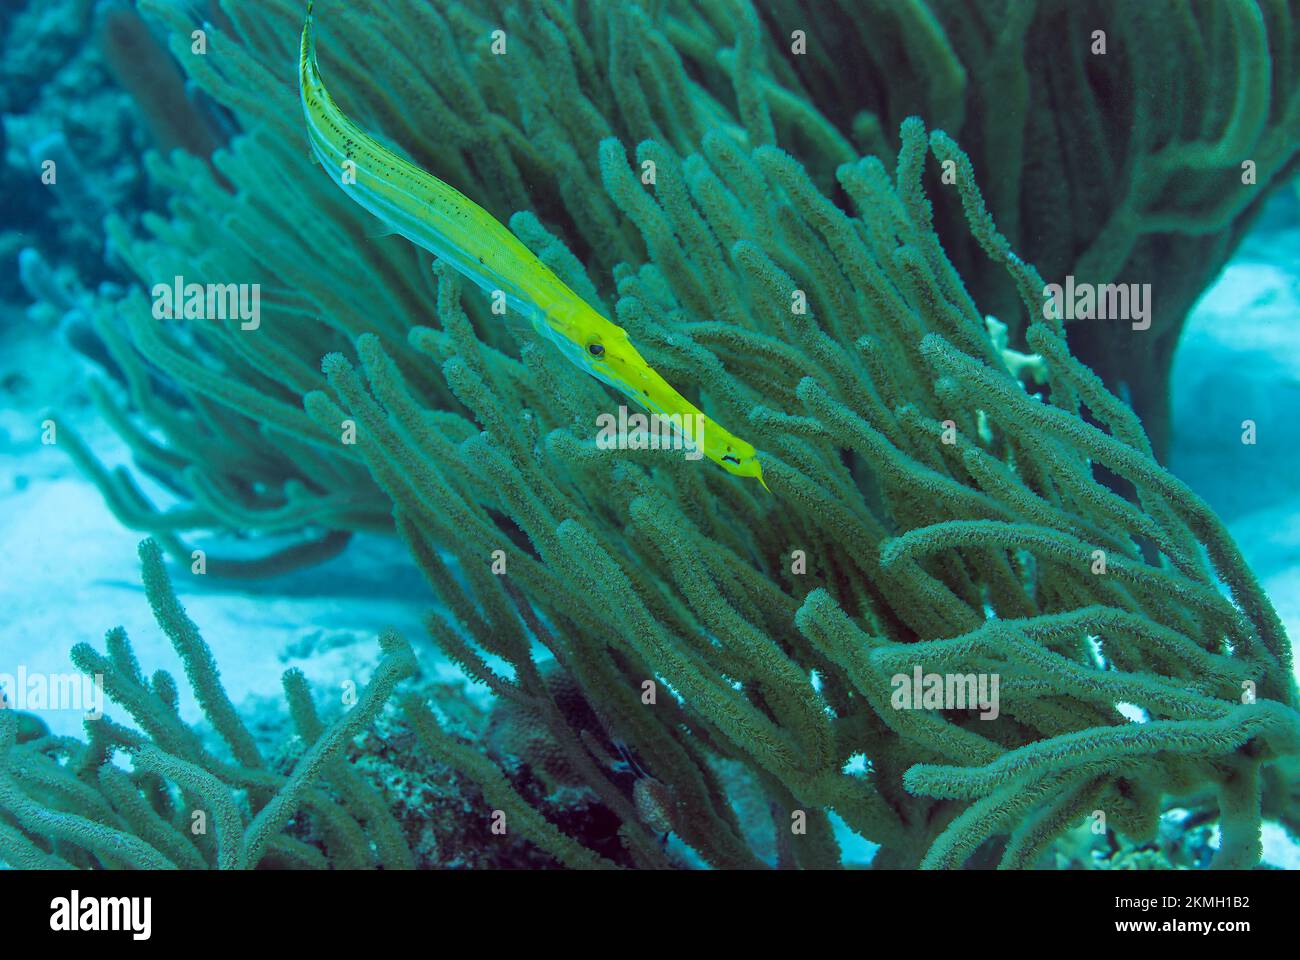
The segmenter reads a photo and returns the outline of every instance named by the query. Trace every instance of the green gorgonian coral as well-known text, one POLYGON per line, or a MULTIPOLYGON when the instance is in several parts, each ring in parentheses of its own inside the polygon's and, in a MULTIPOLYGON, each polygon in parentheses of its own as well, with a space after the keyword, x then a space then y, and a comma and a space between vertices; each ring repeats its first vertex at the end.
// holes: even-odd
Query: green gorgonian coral
POLYGON ((157 620, 182 661, 187 679, 228 755, 215 757, 199 732, 180 719, 175 678, 161 670, 146 678, 121 627, 107 633, 105 654, 84 643, 73 648, 72 659, 80 670, 101 680, 106 695, 133 718, 139 730, 120 725, 105 715, 87 719, 88 743, 35 730, 23 735, 16 711, 0 709, 0 862, 20 868, 250 869, 259 865, 295 867, 411 867, 412 853, 380 795, 342 756, 350 740, 375 718, 400 681, 416 672, 416 660, 408 645, 394 634, 379 637, 385 657, 351 709, 328 727, 321 723, 303 674, 293 669, 284 674, 284 689, 304 752, 287 774, 272 770, 223 689, 212 653, 176 599, 157 544, 145 540, 140 548, 146 594, 157 620), (304 814, 314 824, 315 843, 285 831, 291 819, 304 814), (114 761, 119 751, 131 760, 129 772, 114 761))
MULTIPOLYGON (((268 293, 261 324, 155 321, 143 291, 95 303, 96 321, 129 386, 95 385, 94 398, 148 470, 185 495, 186 506, 156 512, 124 472, 105 473, 74 437, 69 444, 122 519, 189 563, 186 530, 304 531, 302 543, 252 564, 210 562, 209 571, 254 574, 323 557, 357 530, 397 531, 441 601, 428 630, 447 655, 501 698, 532 712, 583 784, 616 814, 628 863, 665 866, 664 829, 716 867, 758 866, 755 833, 771 834, 780 865, 836 866, 840 856, 828 812, 880 846, 876 866, 960 866, 985 842, 1004 866, 1030 866, 1061 832, 1096 811, 1128 838, 1150 837, 1169 798, 1219 808, 1224 867, 1258 860, 1262 769, 1273 778, 1300 746, 1300 717, 1285 630, 1220 522, 1192 491, 1161 468, 1139 419, 1070 351, 1060 322, 1041 319, 1043 281, 994 227, 966 153, 913 117, 898 125, 897 162, 880 121, 862 113, 847 132, 818 110, 763 28, 777 11, 698 9, 651 12, 624 4, 371 5, 322 5, 322 63, 345 108, 500 216, 527 243, 583 297, 617 319, 664 377, 758 446, 773 494, 663 452, 598 450, 595 419, 611 397, 544 344, 518 334, 407 243, 366 239, 368 223, 307 159, 291 80, 297 3, 228 4, 205 57, 188 55, 189 21, 170 3, 152 0, 191 76, 240 116, 246 131, 214 163, 233 192, 193 157, 151 158, 152 175, 175 191, 169 217, 148 217, 143 239, 110 222, 111 247, 140 282, 259 282, 268 293), (917 668, 1000 676, 1001 712, 896 710, 890 678, 917 668), (977 250, 1018 299, 998 309, 1034 356, 1014 358, 994 337, 947 250, 977 250), (623 743, 645 777, 631 794, 609 776, 598 743, 623 743), (568 711, 544 679, 540 644, 591 707, 568 711), (753 793, 763 797, 771 829, 753 823, 753 793), (497 26, 509 37, 505 57, 487 52, 497 26), (157 391, 163 376, 185 400, 179 407, 157 391), (949 238, 959 211, 968 239, 949 238), (1042 379, 1028 389, 1010 367, 1042 379)), ((434 755, 459 768, 536 843, 570 866, 607 863, 532 809, 489 758, 441 732, 434 715, 407 698, 413 727, 434 755)), ((960 5, 909 3, 908 58, 932 65, 924 113, 961 128, 968 76, 940 26, 960 5)), ((1249 2, 1225 4, 1249 42, 1236 51, 1240 110, 1212 115, 1232 130, 1201 160, 1218 169, 1233 145, 1279 136, 1252 83, 1262 55, 1249 2)), ((995 57, 970 70, 987 94, 995 57)), ((1077 26, 1059 3, 1036 9, 1077 26)), ((1273 142, 1277 170, 1294 156, 1273 142)), ((1133 209, 1119 219, 1144 237, 1133 209)))

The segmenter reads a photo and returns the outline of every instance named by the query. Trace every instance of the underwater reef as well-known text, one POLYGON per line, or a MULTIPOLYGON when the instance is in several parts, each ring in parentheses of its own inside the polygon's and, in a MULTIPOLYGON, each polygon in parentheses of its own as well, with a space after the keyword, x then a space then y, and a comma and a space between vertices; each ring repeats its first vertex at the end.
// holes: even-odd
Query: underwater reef
POLYGON ((372 836, 379 864, 393 868, 411 865, 411 855, 386 805, 342 757, 351 739, 372 720, 399 681, 413 672, 416 663, 408 645, 394 636, 379 637, 386 658, 350 711, 326 728, 300 673, 290 670, 283 683, 303 751, 288 772, 272 769, 225 693, 211 651, 175 597, 156 543, 141 543, 145 591, 159 624, 172 641, 203 709, 233 759, 228 762, 211 756, 198 732, 180 720, 175 678, 163 670, 145 678, 124 630, 108 631, 105 654, 83 643, 72 651, 73 662, 89 675, 101 677, 106 693, 140 726, 140 731, 119 726, 103 715, 87 720, 88 743, 52 736, 14 710, 0 710, 0 805, 11 822, 0 824, 0 860, 23 868, 128 867, 147 869, 241 869, 268 861, 285 866, 326 866, 320 848, 295 839, 284 828, 301 810, 316 822, 338 867, 372 866, 369 843, 372 836), (111 761, 119 750, 131 758, 130 774, 111 761), (338 799, 321 792, 318 781, 328 781, 338 799), (257 803, 254 817, 239 796, 257 803))
MULTIPOLYGON (((1264 817, 1296 829, 1300 814, 1300 711, 1287 632, 1220 518, 1166 468, 1169 363, 1185 314, 1300 157, 1300 38, 1293 5, 1277 0, 1215 2, 609 3, 317 2, 321 69, 346 112, 494 214, 590 305, 626 329, 655 370, 757 446, 768 488, 660 449, 603 450, 596 417, 616 406, 608 391, 408 242, 385 237, 309 159, 295 76, 302 3, 225 0, 204 24, 206 52, 194 54, 190 4, 139 0, 189 82, 229 114, 239 131, 209 157, 190 123, 142 164, 167 209, 102 224, 120 286, 66 291, 64 305, 93 329, 104 370, 89 386, 96 408, 131 447, 137 469, 180 501, 156 507, 131 470, 107 468, 54 410, 60 445, 98 486, 120 522, 142 533, 145 592, 183 661, 212 731, 181 723, 170 676, 145 678, 121 632, 73 653, 140 729, 91 720, 85 742, 48 736, 0 710, 0 858, 15 866, 297 866, 840 867, 840 825, 876 846, 874 868, 1031 867, 1069 862, 1062 840, 1087 820, 1115 840, 1117 862, 1148 858, 1170 808, 1219 826, 1212 867, 1255 867, 1264 817), (428 639, 495 699, 489 716, 470 719, 418 678, 407 641, 381 636, 385 659, 351 711, 323 721, 300 677, 286 676, 289 754, 272 763, 220 688, 213 659, 166 582, 164 552, 185 572, 214 530, 269 544, 260 556, 203 555, 205 577, 265 577, 335 557, 356 533, 387 534, 421 569, 440 604, 426 615, 428 639), (1149 282, 1157 292, 1150 328, 1045 316, 1043 289, 1070 274, 1090 283, 1149 282), (192 283, 262 285, 261 322, 156 319, 148 291, 179 276, 192 283), (999 677, 1000 708, 898 709, 891 678, 919 671, 999 677), (195 810, 214 824, 198 841, 188 833, 195 810)), ((137 94, 140 110, 173 116, 168 97, 137 94)))
MULTIPOLYGON (((408 869, 433 866, 488 867, 549 866, 553 861, 510 837, 489 846, 474 842, 476 830, 490 831, 490 806, 477 786, 441 761, 444 756, 474 768, 474 753, 435 732, 421 696, 409 693, 399 717, 381 712, 400 682, 419 672, 411 647, 393 633, 379 635, 382 659, 366 687, 351 694, 336 718, 326 725, 301 670, 286 670, 282 681, 286 703, 269 732, 240 718, 224 689, 214 654, 175 596, 156 542, 139 544, 145 592, 158 624, 173 646, 209 723, 196 729, 180 720, 176 679, 161 669, 145 677, 125 631, 118 627, 106 633, 104 653, 83 642, 71 652, 75 666, 102 681, 106 696, 140 728, 123 727, 104 713, 86 720, 87 741, 53 735, 34 714, 0 709, 0 862, 22 869, 110 868, 167 869, 408 869), (129 773, 113 761, 119 752, 131 761, 129 773)), ((579 797, 554 807, 559 818, 594 816, 579 797)), ((493 738, 518 736, 518 727, 509 717, 493 718, 493 738)), ((537 831, 563 845, 564 837, 530 811, 537 831)), ((509 789, 501 776, 486 778, 487 797, 509 789)), ((466 728, 486 729, 486 719, 462 715, 466 728)), ((515 776, 522 789, 536 792, 529 777, 515 776)))

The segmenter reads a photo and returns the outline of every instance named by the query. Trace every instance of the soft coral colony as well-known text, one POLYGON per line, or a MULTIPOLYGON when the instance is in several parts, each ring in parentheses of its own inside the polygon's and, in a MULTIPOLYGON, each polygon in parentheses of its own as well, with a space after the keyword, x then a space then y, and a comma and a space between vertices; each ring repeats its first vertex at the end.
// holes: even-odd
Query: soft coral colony
MULTIPOLYGON (((401 716, 425 750, 461 772, 533 844, 566 865, 669 866, 683 845, 710 866, 837 866, 842 858, 830 814, 879 847, 876 867, 1035 866, 1062 834, 1099 810, 1115 835, 1141 843, 1175 801, 1219 818, 1218 867, 1258 863, 1262 813, 1294 823, 1300 724, 1289 643, 1278 617, 1218 517, 1158 462, 1166 434, 1164 380, 1182 312, 1226 258, 1270 184, 1295 168, 1300 134, 1300 37, 1286 3, 866 3, 813 15, 791 4, 317 3, 322 66, 346 112, 496 215, 587 304, 625 329, 657 372, 755 444, 772 494, 676 456, 596 447, 596 416, 617 401, 547 345, 498 322, 485 299, 405 242, 370 239, 372 223, 308 160, 295 79, 301 7, 286 0, 223 4, 198 57, 185 5, 141 0, 168 29, 186 72, 239 118, 243 132, 208 165, 183 153, 148 159, 153 178, 174 191, 167 216, 147 216, 142 236, 109 219, 110 247, 141 287, 87 306, 124 379, 94 384, 93 397, 148 471, 185 496, 184 507, 156 511, 125 471, 106 472, 74 436, 65 441, 122 520, 189 565, 188 531, 300 532, 301 543, 256 562, 210 560, 209 571, 250 576, 323 559, 361 530, 397 534, 442 602, 426 622, 441 651, 536 726, 547 764, 616 819, 615 842, 599 845, 518 781, 518 758, 469 748, 410 692, 401 716), (1032 242, 1050 277, 1151 279, 1162 296, 1151 331, 1066 327, 1042 313, 1043 276, 1012 250, 1032 242), (176 275, 196 282, 258 282, 270 292, 258 331, 210 322, 158 324, 143 290, 176 275), (923 669, 1000 676, 1000 710, 893 710, 890 678, 923 669), (1103 58, 1087 54, 1098 22, 1111 42, 1103 58), (1254 160, 1259 182, 1242 186, 1242 161, 1254 160), (808 55, 790 55, 792 32, 804 32, 808 55)), ((262 853, 315 864, 321 851, 350 851, 346 864, 411 862, 365 778, 343 763, 295 685, 297 728, 317 760, 278 779, 261 776, 224 697, 204 704, 234 759, 208 756, 171 714, 167 680, 150 689, 118 636, 104 661, 142 732, 100 726, 86 746, 6 734, 3 840, 24 864, 54 857, 90 865, 154 865, 147 850, 109 856, 87 839, 110 827, 173 862, 251 866, 262 853), (230 842, 205 852, 176 843, 179 799, 212 807, 230 842), (314 801, 315 846, 280 831, 294 809, 314 801), (48 764, 69 749, 80 761, 76 784, 48 764), (136 761, 129 777, 111 763, 122 749, 136 761)), ((412 667, 390 637, 377 699, 412 667)))

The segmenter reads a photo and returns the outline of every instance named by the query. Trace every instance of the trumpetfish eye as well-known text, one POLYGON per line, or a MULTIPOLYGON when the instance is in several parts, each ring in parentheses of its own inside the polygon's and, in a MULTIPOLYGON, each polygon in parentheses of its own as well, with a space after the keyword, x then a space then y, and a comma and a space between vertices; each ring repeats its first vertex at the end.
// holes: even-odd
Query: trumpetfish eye
POLYGON ((603 345, 598 342, 593 342, 587 345, 587 349, 590 355, 597 358, 603 357, 605 352, 603 345))

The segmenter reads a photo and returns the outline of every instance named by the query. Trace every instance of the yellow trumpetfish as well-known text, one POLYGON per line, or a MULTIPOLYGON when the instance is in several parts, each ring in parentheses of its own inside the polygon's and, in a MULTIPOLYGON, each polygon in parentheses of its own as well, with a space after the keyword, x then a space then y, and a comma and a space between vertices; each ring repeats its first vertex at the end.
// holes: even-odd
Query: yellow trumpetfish
POLYGON ((530 319, 536 330, 556 344, 569 359, 596 378, 678 425, 703 424, 690 437, 703 454, 733 475, 758 478, 766 490, 755 448, 708 418, 651 367, 632 344, 625 330, 600 315, 571 289, 499 221, 454 188, 387 149, 346 116, 325 89, 317 63, 310 1, 300 42, 300 95, 314 156, 353 200, 411 241, 443 259, 486 291, 502 291, 509 308, 530 319))

